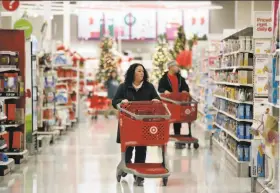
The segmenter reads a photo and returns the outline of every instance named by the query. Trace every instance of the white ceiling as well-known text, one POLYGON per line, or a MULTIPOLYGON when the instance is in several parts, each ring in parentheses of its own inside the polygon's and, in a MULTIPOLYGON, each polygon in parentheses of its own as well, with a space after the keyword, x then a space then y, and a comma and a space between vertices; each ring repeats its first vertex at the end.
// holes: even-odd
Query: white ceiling
MULTIPOLYGON (((212 5, 210 1, 170 1, 137 1, 131 2, 125 1, 127 2, 119 1, 70 1, 70 8, 71 13, 79 14, 77 13, 81 10, 85 10, 102 9, 102 10, 117 9, 117 10, 141 8, 142 9, 181 9, 179 10, 186 9, 221 9, 221 6, 212 5)), ((44 10, 47 9, 48 3, 51 8, 51 14, 56 15, 63 14, 66 6, 65 4, 69 2, 65 1, 59 1, 53 0, 51 1, 20 1, 19 11, 36 12, 37 14, 41 14, 45 12, 44 10)))

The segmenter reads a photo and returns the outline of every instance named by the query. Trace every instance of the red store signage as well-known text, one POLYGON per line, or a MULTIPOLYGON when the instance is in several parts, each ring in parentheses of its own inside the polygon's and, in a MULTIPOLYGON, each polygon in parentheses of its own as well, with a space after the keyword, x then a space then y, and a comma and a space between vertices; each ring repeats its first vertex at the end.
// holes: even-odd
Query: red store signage
POLYGON ((18 8, 20 4, 19 0, 2 0, 2 4, 5 10, 10 11, 14 11, 18 8))

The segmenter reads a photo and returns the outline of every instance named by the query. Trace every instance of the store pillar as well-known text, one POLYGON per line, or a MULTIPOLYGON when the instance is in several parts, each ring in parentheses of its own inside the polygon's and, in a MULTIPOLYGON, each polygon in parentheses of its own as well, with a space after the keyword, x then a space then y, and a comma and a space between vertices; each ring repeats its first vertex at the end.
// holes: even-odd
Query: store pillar
POLYGON ((249 26, 252 25, 252 21, 253 5, 254 2, 252 1, 235 1, 235 29, 241 29, 249 26))
POLYGON ((47 24, 47 30, 45 36, 44 42, 43 45, 43 49, 47 51, 47 52, 50 51, 51 47, 52 35, 51 37, 52 29, 52 18, 53 16, 51 10, 51 1, 45 1, 44 4, 44 20, 47 24))
POLYGON ((62 2, 64 3, 64 7, 63 24, 63 42, 66 47, 69 47, 70 45, 70 3, 71 2, 67 1, 62 2))

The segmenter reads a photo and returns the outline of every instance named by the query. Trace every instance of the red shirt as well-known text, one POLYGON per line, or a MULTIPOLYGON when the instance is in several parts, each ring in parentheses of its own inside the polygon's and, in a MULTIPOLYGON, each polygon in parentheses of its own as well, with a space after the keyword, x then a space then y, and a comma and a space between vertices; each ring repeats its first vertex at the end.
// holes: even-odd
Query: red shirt
POLYGON ((168 73, 168 77, 171 83, 172 88, 172 92, 179 92, 179 86, 178 79, 176 75, 172 75, 168 73))

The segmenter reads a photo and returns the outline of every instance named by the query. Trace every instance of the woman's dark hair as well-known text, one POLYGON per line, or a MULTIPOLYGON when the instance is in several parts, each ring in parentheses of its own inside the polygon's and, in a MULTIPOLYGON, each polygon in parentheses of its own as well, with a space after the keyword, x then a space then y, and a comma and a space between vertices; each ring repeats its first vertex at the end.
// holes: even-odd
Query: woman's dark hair
POLYGON ((148 82, 148 75, 147 71, 143 65, 139 63, 135 63, 131 65, 130 66, 127 71, 125 77, 125 83, 128 84, 132 84, 134 80, 134 77, 135 71, 138 66, 142 66, 142 67, 144 71, 144 75, 143 80, 144 82, 148 82))

